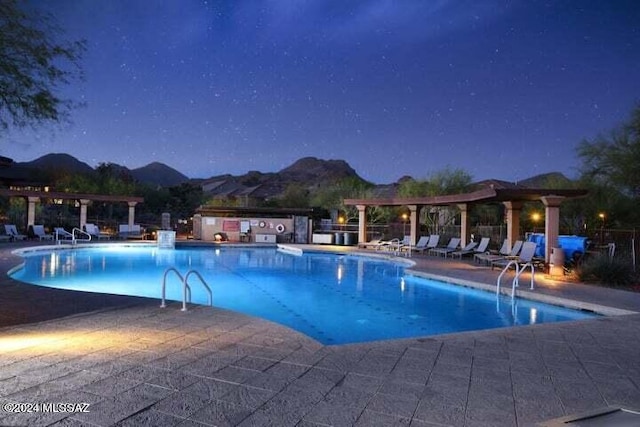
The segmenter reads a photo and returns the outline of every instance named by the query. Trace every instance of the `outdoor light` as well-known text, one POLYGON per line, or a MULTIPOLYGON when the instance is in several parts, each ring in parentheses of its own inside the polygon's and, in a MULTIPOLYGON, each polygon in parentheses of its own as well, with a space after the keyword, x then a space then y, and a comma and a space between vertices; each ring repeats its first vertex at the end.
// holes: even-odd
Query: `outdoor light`
POLYGON ((541 215, 537 212, 535 212, 531 215, 531 219, 536 223, 541 219, 541 215))
POLYGON ((408 218, 408 214, 407 213, 403 213, 401 216, 403 220, 403 235, 407 236, 406 235, 406 223, 408 218))

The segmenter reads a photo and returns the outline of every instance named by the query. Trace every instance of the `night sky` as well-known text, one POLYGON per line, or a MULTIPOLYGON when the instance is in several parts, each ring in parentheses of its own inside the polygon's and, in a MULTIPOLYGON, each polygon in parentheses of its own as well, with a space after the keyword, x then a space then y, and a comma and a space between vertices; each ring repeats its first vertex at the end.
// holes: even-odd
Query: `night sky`
POLYGON ((159 160, 190 177, 203 178, 225 173, 241 174, 251 170, 275 172, 306 156, 346 160, 362 177, 375 183, 390 183, 407 174, 419 179, 448 166, 465 170, 476 180, 494 178, 513 181, 556 170, 577 177, 575 147, 583 139, 592 139, 627 120, 640 99, 640 2, 635 0, 575 0, 569 1, 501 0, 238 0, 234 1, 152 0, 40 0, 33 4, 52 12, 70 39, 87 39, 88 49, 82 62, 86 80, 64 90, 67 95, 87 105, 73 112, 72 123, 64 128, 14 131, 0 144, 0 154, 25 162, 51 152, 66 152, 93 166, 107 161, 135 168, 159 160))

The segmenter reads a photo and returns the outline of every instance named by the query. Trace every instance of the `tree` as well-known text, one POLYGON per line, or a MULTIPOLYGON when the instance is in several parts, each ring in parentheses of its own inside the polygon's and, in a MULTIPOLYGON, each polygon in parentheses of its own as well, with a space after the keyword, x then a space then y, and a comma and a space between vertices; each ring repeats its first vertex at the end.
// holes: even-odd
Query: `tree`
MULTIPOLYGON (((411 178, 403 179, 399 186, 398 193, 399 197, 428 197, 441 195, 456 194, 462 193, 468 190, 472 180, 472 176, 462 169, 454 169, 448 167, 432 174, 425 180, 415 180, 411 178)), ((457 213, 457 209, 453 209, 448 207, 433 207, 430 209, 422 209, 420 218, 420 222, 425 224, 430 228, 434 228, 438 222, 448 222, 452 221, 457 213)))
POLYGON ((638 105, 632 113, 629 121, 610 132, 609 136, 599 136, 593 141, 584 140, 579 144, 577 152, 583 163, 581 171, 585 178, 594 180, 596 183, 612 185, 624 193, 634 198, 640 197, 640 105, 638 105))
POLYGON ((293 208, 305 208, 309 206, 309 191, 302 185, 298 183, 293 183, 288 185, 283 194, 278 198, 277 202, 280 207, 293 208))
POLYGON ((70 110, 78 104, 62 97, 59 93, 60 86, 68 84, 82 76, 79 62, 85 49, 85 41, 70 41, 61 39, 62 32, 50 15, 41 13, 31 9, 27 12, 21 8, 27 3, 14 0, 1 0, 0 5, 0 129, 5 130, 12 126, 19 128, 38 125, 44 122, 60 122, 68 119, 70 110))

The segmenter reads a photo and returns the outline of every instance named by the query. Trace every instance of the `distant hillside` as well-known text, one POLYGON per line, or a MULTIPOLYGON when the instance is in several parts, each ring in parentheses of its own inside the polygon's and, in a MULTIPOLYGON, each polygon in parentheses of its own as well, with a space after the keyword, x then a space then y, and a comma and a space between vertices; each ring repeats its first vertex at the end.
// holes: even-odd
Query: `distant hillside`
MULTIPOLYGON (((67 174, 94 174, 96 169, 70 155, 61 153, 48 154, 29 162, 16 163, 10 167, 17 169, 26 170, 31 176, 33 180, 45 182, 53 180, 57 177, 67 174)), ((113 163, 110 164, 113 170, 121 174, 129 175, 136 181, 156 187, 168 187, 177 185, 189 181, 189 178, 176 170, 162 163, 154 162, 143 167, 132 169, 113 163)))
MULTIPOLYGON (((112 163, 111 167, 119 173, 129 175, 138 182, 155 187, 170 187, 189 182, 195 185, 201 185, 204 192, 212 197, 252 197, 268 199, 282 195, 290 185, 295 184, 312 191, 318 188, 328 187, 344 179, 363 180, 345 160, 325 160, 312 157, 304 157, 278 172, 265 173, 258 171, 250 171, 243 175, 235 176, 228 174, 213 176, 207 179, 190 179, 178 171, 162 163, 155 162, 139 168, 131 169, 112 163)), ((70 155, 61 153, 51 153, 29 162, 13 163, 8 162, 2 170, 2 174, 7 178, 24 182, 32 181, 45 183, 53 181, 57 177, 67 174, 93 174, 96 169, 70 155)), ((574 183, 560 172, 552 172, 525 179, 515 183, 492 179, 476 183, 477 187, 488 185, 501 188, 572 188, 574 183)), ((403 177, 398 182, 374 186, 373 193, 376 197, 390 198, 396 196, 399 183, 411 177, 403 177)))
POLYGON ((88 174, 92 173, 94 170, 92 167, 70 155, 62 153, 52 153, 28 162, 15 163, 17 165, 28 168, 36 169, 40 171, 55 172, 62 172, 88 174))
POLYGON ((189 178, 176 170, 162 163, 154 162, 143 167, 129 170, 131 175, 138 182, 154 186, 169 187, 179 185, 189 181, 189 178))
POLYGON ((280 196, 290 185, 295 184, 311 190, 324 186, 329 186, 341 180, 348 178, 363 180, 348 163, 342 160, 324 160, 312 157, 306 157, 296 161, 291 165, 275 173, 264 173, 256 171, 251 171, 246 174, 238 176, 226 175, 215 176, 201 182, 204 192, 213 196, 242 196, 249 195, 260 198, 270 198, 280 196))
POLYGON ((558 171, 537 175, 517 182, 518 185, 529 188, 571 188, 573 185, 573 181, 558 171))

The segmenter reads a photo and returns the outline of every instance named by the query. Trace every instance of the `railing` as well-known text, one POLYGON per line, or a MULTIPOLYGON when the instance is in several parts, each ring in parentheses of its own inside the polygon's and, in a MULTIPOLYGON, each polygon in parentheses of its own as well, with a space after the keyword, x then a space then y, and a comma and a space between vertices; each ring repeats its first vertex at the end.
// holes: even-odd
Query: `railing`
POLYGON ((76 244, 78 240, 83 241, 91 241, 92 238, 90 234, 79 228, 73 228, 71 233, 72 235, 72 245, 76 244), (76 236, 76 232, 81 235, 84 235, 88 237, 86 238, 78 239, 76 236))
POLYGON ((527 268, 531 268, 531 278, 530 289, 533 290, 534 288, 534 283, 535 269, 533 264, 529 262, 525 263, 521 267, 517 260, 510 260, 506 265, 499 275, 497 279, 496 290, 496 296, 499 296, 500 292, 501 279, 504 275, 509 269, 513 265, 515 268, 515 276, 512 282, 512 288, 511 297, 514 298, 515 296, 515 288, 519 286, 519 280, 520 276, 527 268))
MULTIPOLYGON (((516 278, 517 276, 518 266, 518 262, 515 260, 510 260, 506 265, 499 275, 497 279, 496 296, 499 296, 500 292, 501 279, 513 264, 514 265, 516 270, 516 278)), ((513 297, 515 293, 516 280, 514 277, 514 280, 512 284, 512 297, 513 297)))
POLYGON ((195 270, 189 270, 184 277, 176 268, 170 266, 164 273, 161 292, 162 298, 160 308, 166 308, 166 282, 168 274, 172 272, 175 273, 183 284, 183 295, 181 311, 187 311, 186 303, 191 301, 191 288, 188 283, 189 278, 193 273, 200 280, 208 294, 208 303, 211 307, 213 305, 212 296, 212 291, 200 273, 195 270))

